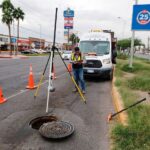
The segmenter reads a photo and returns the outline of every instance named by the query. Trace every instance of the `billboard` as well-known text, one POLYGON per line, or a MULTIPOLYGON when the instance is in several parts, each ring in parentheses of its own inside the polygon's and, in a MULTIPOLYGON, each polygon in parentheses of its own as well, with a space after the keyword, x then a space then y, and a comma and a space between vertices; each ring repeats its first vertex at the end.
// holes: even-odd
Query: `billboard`
POLYGON ((73 21, 73 17, 66 18, 65 16, 64 20, 67 21, 73 21))
MULTIPOLYGON (((68 36, 68 30, 65 30, 64 32, 64 36, 68 36)), ((71 29, 69 32, 69 34, 70 36, 73 32, 71 29)))
POLYGON ((64 20, 64 24, 73 24, 73 20, 64 20))
POLYGON ((11 38, 11 43, 16 43, 17 39, 14 37, 11 38))
POLYGON ((145 30, 150 30, 150 4, 147 4, 143 5, 134 5, 133 8, 132 24, 132 30, 142 30, 140 31, 145 30))
POLYGON ((64 26, 64 29, 73 29, 73 26, 64 26))
POLYGON ((69 9, 68 7, 68 9, 64 11, 64 17, 74 17, 74 11, 69 9))
POLYGON ((68 9, 64 11, 64 29, 73 29, 73 23, 74 11, 69 8, 68 9))

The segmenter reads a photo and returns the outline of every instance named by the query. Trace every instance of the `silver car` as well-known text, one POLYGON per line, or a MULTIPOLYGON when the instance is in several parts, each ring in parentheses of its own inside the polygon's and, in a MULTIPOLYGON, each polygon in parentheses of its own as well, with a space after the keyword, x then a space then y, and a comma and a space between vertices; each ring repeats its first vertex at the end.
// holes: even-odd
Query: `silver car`
POLYGON ((71 55, 72 51, 64 51, 62 55, 62 58, 65 60, 70 60, 71 59, 71 55))

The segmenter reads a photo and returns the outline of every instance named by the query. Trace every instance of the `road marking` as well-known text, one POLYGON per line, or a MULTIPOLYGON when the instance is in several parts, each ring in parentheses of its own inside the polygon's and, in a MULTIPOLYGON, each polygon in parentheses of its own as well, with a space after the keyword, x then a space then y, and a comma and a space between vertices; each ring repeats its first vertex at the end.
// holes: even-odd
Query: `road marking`
MULTIPOLYGON (((19 90, 21 91, 17 93, 10 96, 6 98, 7 100, 15 97, 24 93, 31 90, 27 89, 25 90, 19 90)), ((58 76, 56 77, 59 78, 60 78, 64 76, 67 72, 66 72, 62 74, 58 76)), ((45 81, 40 85, 43 85, 49 81, 47 80, 45 81)))

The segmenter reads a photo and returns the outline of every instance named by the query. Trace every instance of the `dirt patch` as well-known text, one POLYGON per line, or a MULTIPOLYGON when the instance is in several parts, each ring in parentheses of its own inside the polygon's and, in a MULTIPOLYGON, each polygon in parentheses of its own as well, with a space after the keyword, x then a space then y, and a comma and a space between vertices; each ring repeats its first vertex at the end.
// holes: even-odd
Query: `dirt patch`
POLYGON ((149 96, 148 92, 145 92, 143 91, 138 90, 134 92, 138 95, 139 95, 139 99, 146 98, 146 101, 143 103, 150 104, 150 94, 149 96))
POLYGON ((124 77, 127 78, 131 78, 135 77, 135 75, 131 73, 124 72, 124 77))

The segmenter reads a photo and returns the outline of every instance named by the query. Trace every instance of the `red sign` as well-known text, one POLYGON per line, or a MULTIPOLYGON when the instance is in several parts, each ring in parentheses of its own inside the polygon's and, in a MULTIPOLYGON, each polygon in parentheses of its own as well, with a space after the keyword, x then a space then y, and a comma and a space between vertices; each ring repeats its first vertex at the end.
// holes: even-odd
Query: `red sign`
POLYGON ((73 20, 69 21, 70 20, 66 20, 65 19, 64 24, 73 24, 73 20))
POLYGON ((73 26, 73 23, 65 23, 64 26, 73 26))
POLYGON ((72 20, 74 19, 70 17, 68 18, 65 17, 64 20, 72 20))
POLYGON ((20 39, 16 41, 19 43, 22 44, 30 44, 30 40, 26 39, 20 39))

